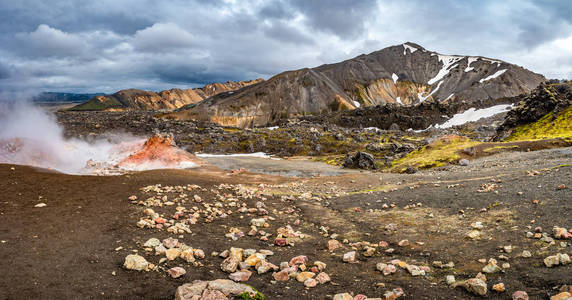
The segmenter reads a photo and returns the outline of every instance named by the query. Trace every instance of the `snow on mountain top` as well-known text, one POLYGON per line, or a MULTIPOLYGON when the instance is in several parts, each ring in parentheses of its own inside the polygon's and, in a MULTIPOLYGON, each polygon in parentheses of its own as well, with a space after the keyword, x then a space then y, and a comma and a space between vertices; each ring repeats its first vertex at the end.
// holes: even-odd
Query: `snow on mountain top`
POLYGON ((507 69, 503 69, 494 73, 494 74, 487 77, 479 80, 480 83, 482 83, 484 82, 498 77, 507 71, 507 69))
POLYGON ((464 58, 463 56, 458 56, 446 55, 436 54, 438 55, 438 59, 443 65, 443 66, 436 76, 428 81, 428 84, 431 85, 441 80, 444 76, 448 74, 450 70, 456 66, 455 63, 464 58))
POLYGON ((461 113, 455 115, 450 119, 444 123, 439 125, 440 124, 433 126, 436 128, 440 128, 442 129, 465 124, 465 123, 477 121, 483 118, 487 118, 503 112, 509 111, 514 106, 511 104, 502 104, 483 109, 479 109, 471 108, 461 113))
POLYGON ((407 44, 402 44, 404 48, 403 56, 404 55, 406 55, 406 50, 409 49, 410 53, 413 53, 418 50, 418 49, 407 44))
POLYGON ((392 78, 394 82, 395 83, 396 83, 399 77, 394 73, 392 74, 392 78))

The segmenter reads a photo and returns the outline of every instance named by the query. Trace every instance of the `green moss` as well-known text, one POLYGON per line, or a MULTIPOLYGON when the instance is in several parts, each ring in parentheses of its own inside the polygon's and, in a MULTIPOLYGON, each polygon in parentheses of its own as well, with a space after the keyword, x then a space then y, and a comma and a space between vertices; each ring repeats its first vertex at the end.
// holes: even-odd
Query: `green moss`
POLYGON ((312 159, 313 161, 326 163, 326 164, 334 166, 340 166, 342 165, 344 160, 344 156, 342 155, 335 155, 333 156, 322 156, 316 157, 312 159))
POLYGON ((488 148, 483 150, 483 152, 490 153, 502 152, 504 150, 518 149, 520 147, 517 145, 512 145, 510 146, 496 146, 488 148))
POLYGON ((391 169, 394 171, 402 172, 409 166, 413 166, 422 169, 443 166, 461 159, 459 152, 464 149, 478 145, 481 142, 469 140, 469 138, 458 136, 446 136, 428 145, 414 151, 402 158, 393 162, 391 169))
POLYGON ((247 292, 243 293, 238 296, 239 299, 250 300, 264 300, 266 299, 265 295, 260 292, 251 286, 249 284, 248 286, 252 288, 256 293, 254 296, 252 296, 247 292))
POLYGON ((571 105, 556 116, 551 112, 546 115, 537 121, 533 123, 518 126, 510 136, 505 141, 513 141, 536 140, 561 138, 568 140, 572 140, 572 105, 571 105))

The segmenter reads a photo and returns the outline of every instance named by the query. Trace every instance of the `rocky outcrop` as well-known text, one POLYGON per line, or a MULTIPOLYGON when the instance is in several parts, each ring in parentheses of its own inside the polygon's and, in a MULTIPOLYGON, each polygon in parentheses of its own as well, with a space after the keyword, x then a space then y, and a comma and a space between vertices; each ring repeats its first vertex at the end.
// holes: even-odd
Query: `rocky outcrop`
POLYGON ((498 129, 496 140, 501 140, 511 135, 516 127, 535 122, 551 113, 552 118, 556 118, 559 114, 572 105, 572 82, 547 82, 540 85, 530 93, 515 98, 516 105, 512 110, 508 112, 503 123, 498 129))
POLYGON ((405 43, 338 63, 286 72, 279 74, 260 84, 254 85, 231 94, 225 93, 214 96, 190 108, 168 115, 169 118, 211 121, 222 125, 242 127, 263 126, 288 117, 321 114, 383 104, 394 104, 405 107, 415 106, 428 102, 451 103, 456 102, 477 103, 505 97, 513 97, 532 90, 544 80, 543 76, 505 62, 484 57, 444 55, 429 51, 416 44, 405 43))
POLYGON ((205 99, 225 92, 229 93, 244 87, 264 81, 261 79, 257 79, 250 81, 246 81, 218 83, 209 84, 201 88, 189 89, 174 89, 166 90, 156 93, 156 92, 134 89, 122 90, 111 95, 103 95, 97 96, 84 103, 73 107, 69 110, 83 111, 112 110, 160 110, 181 108, 187 105, 196 103, 205 99))

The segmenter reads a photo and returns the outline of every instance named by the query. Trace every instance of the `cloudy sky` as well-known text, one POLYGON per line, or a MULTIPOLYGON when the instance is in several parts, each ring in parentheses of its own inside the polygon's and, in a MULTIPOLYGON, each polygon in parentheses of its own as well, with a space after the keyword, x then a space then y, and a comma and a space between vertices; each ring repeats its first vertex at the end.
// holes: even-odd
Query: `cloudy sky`
POLYGON ((186 0, 102 0, 94 1, 72 0, 8 0, 0 2, 0 92, 19 91, 111 92, 127 88, 158 90, 176 87, 194 87, 219 81, 267 78, 282 71, 336 62, 407 41, 415 42, 430 50, 446 54, 480 55, 500 59, 520 65, 551 78, 572 78, 572 7, 568 0, 468 0, 464 1, 442 0, 379 1, 335 0, 271 0, 267 1, 229 0, 194 1, 186 0))

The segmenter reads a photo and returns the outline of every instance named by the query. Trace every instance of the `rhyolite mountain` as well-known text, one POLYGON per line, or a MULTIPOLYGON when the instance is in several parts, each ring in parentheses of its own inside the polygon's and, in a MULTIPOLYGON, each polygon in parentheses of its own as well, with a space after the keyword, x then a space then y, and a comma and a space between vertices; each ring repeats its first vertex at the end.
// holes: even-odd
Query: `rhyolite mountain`
POLYGON ((184 109, 163 116, 168 118, 205 120, 228 126, 245 127, 264 126, 280 119, 296 116, 321 114, 361 107, 393 103, 400 106, 414 106, 424 102, 478 102, 507 97, 511 97, 529 92, 545 80, 543 76, 504 61, 477 56, 445 55, 430 51, 416 44, 409 43, 393 46, 365 55, 361 55, 343 62, 284 72, 265 81, 243 88, 232 93, 221 93, 184 109))
POLYGON ((262 79, 247 81, 217 83, 209 84, 201 88, 187 89, 173 89, 157 92, 134 89, 122 90, 110 95, 100 95, 93 98, 86 102, 73 107, 68 110, 85 111, 114 110, 157 110, 174 109, 195 103, 223 92, 229 92, 253 84, 263 81, 262 79))

